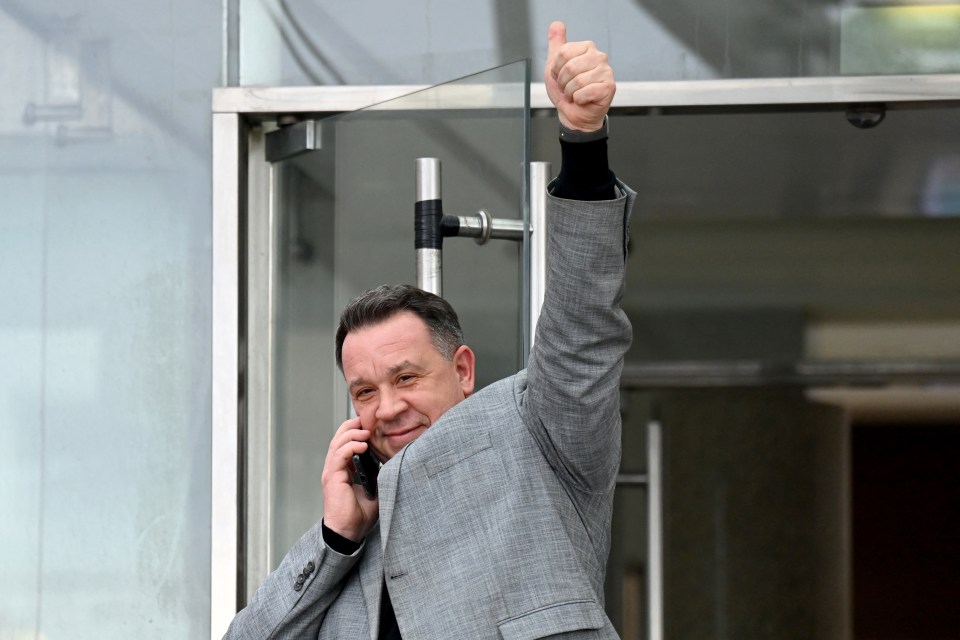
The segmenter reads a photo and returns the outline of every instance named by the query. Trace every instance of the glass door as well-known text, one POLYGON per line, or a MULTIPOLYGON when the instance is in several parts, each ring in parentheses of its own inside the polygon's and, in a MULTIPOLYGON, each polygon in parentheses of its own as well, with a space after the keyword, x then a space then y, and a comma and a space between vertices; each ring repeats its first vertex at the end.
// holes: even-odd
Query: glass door
MULTIPOLYGON (((265 154, 272 161, 268 174, 269 196, 266 208, 250 207, 247 236, 248 288, 258 299, 247 299, 246 496, 246 587, 248 596, 296 539, 322 516, 321 473, 329 439, 350 411, 344 382, 335 364, 334 335, 340 309, 360 292, 382 283, 415 283, 414 208, 416 197, 415 160, 422 157, 439 158, 444 211, 464 217, 483 209, 496 219, 527 220, 528 66, 522 61, 357 111, 312 121, 308 115, 279 121, 278 130, 266 133, 265 154)), ((463 237, 445 240, 443 293, 459 313, 468 342, 478 355, 478 384, 482 386, 516 371, 523 361, 525 242, 493 240, 482 245, 463 237)))

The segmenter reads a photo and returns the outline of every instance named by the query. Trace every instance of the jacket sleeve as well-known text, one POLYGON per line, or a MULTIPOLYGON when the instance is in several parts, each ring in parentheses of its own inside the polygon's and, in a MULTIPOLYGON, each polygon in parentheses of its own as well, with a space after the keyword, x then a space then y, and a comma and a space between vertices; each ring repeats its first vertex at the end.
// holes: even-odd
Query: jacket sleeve
POLYGON ((328 609, 340 594, 346 576, 357 563, 365 548, 365 543, 351 556, 340 555, 324 544, 321 531, 321 523, 317 522, 291 549, 278 566, 263 582, 247 606, 236 614, 223 640, 249 640, 317 638, 319 630, 328 609))
POLYGON ((527 371, 527 388, 522 408, 524 422, 555 471, 569 486, 592 493, 607 490, 613 485, 620 461, 620 434, 619 385, 624 355, 631 343, 631 326, 620 306, 624 292, 628 221, 636 193, 617 181, 618 199, 580 203, 548 195, 547 269, 545 295, 527 371))

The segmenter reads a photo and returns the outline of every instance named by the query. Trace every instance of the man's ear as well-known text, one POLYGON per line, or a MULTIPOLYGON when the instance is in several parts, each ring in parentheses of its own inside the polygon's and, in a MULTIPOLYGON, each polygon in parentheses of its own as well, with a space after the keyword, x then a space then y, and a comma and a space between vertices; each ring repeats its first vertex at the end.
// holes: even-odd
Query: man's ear
POLYGON ((460 385, 465 397, 469 397, 473 393, 475 384, 475 354, 467 345, 461 345, 454 354, 453 360, 459 379, 460 385))

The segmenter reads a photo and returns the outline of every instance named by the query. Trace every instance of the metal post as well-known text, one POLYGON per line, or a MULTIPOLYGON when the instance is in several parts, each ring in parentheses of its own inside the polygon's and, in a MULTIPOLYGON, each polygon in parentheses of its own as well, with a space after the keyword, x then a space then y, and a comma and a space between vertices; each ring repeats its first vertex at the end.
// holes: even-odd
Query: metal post
POLYGON ((417 158, 416 163, 416 256, 417 286, 424 290, 442 296, 442 236, 440 232, 440 221, 442 217, 441 174, 440 160, 436 158, 417 158))
POLYGON ((530 167, 530 234, 529 299, 530 308, 529 323, 529 345, 532 350, 539 316, 543 301, 546 282, 547 220, 547 195, 546 191, 551 175, 551 164, 547 162, 531 162, 530 167))
POLYGON ((662 473, 662 425, 657 420, 650 420, 647 425, 647 444, 648 466, 647 474, 648 488, 648 586, 649 640, 664 640, 664 587, 663 564, 663 496, 662 473))
POLYGON ((273 529, 272 506, 274 502, 273 438, 275 427, 275 382, 273 369, 276 358, 276 289, 280 264, 279 212, 283 210, 284 190, 281 185, 284 165, 265 162, 266 142, 262 133, 255 131, 250 135, 248 155, 252 170, 248 171, 248 193, 246 249, 242 258, 246 267, 246 304, 245 345, 244 436, 243 455, 245 476, 241 495, 245 506, 245 516, 241 526, 245 532, 242 572, 243 582, 240 586, 243 607, 250 600, 259 585, 272 569, 271 556, 273 529))
POLYGON ((237 114, 214 114, 213 119, 213 210, 212 393, 211 563, 210 631, 213 638, 222 637, 237 610, 239 533, 238 527, 239 489, 238 485, 239 413, 237 393, 240 366, 239 359, 240 219, 243 214, 242 179, 246 169, 245 129, 237 114))

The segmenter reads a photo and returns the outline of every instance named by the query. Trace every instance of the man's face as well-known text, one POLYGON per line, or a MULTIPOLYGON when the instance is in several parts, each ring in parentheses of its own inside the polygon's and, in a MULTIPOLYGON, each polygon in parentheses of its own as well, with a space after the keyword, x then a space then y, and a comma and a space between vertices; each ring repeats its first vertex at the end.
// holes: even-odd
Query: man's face
POLYGON ((370 442, 375 453, 382 461, 391 458, 407 444, 418 437, 444 413, 474 391, 474 354, 467 346, 460 346, 449 361, 433 345, 426 323, 411 312, 403 311, 378 324, 365 327, 347 334, 342 347, 343 372, 356 411, 364 429, 373 433, 370 442))

